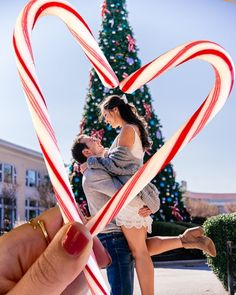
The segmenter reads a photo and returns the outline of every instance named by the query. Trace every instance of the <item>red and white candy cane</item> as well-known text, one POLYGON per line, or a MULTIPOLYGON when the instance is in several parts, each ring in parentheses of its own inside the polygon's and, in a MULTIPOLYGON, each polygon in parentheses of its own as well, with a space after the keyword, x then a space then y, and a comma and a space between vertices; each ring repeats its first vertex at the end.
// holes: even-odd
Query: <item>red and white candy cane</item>
POLYGON ((123 80, 120 84, 120 89, 126 93, 131 93, 153 79, 174 67, 193 59, 200 59, 209 62, 213 67, 215 74, 215 84, 207 97, 195 113, 191 117, 152 157, 109 201, 99 212, 95 217, 91 219, 87 225, 93 235, 95 235, 99 232, 113 219, 123 206, 125 206, 155 177, 157 173, 163 169, 183 147, 195 137, 202 129, 219 111, 223 106, 229 96, 233 86, 234 80, 234 68, 232 60, 226 51, 220 46, 212 42, 206 41, 197 41, 182 45, 162 55, 153 61, 138 70, 123 80))
MULTIPOLYGON (((117 87, 119 81, 99 47, 89 28, 83 19, 75 9, 68 3, 64 1, 32 0, 28 3, 23 10, 18 18, 15 29, 13 40, 18 70, 31 114, 38 138, 45 160, 52 184, 65 221, 70 221, 75 220, 81 222, 76 203, 71 188, 54 132, 49 116, 46 103, 40 88, 36 74, 31 43, 31 32, 35 24, 40 16, 49 14, 58 16, 63 20, 82 48, 105 86, 109 88, 117 87)), ((85 269, 85 273, 88 283, 93 294, 108 294, 107 287, 93 256, 91 255, 85 269)))
MULTIPOLYGON (((30 34, 39 16, 47 14, 52 14, 60 17, 67 25, 72 33, 79 42, 106 87, 113 88, 119 84, 116 76, 101 52, 88 27, 79 14, 67 3, 63 1, 33 0, 24 9, 18 20, 14 35, 14 46, 18 68, 27 100, 52 183, 60 206, 66 220, 76 220, 81 221, 77 209, 64 167, 64 166, 47 110, 46 104, 38 83, 33 60, 31 45, 30 34)), ((193 115, 166 143, 113 197, 87 225, 93 235, 99 233, 109 221, 113 219, 123 206, 132 200, 145 185, 149 183, 156 174, 206 125, 221 108, 229 95, 233 85, 234 75, 233 63, 227 53, 217 44, 206 41, 198 41, 182 45, 170 51, 146 65, 122 81, 119 86, 123 92, 130 93, 166 71, 191 59, 198 58, 210 62, 215 70, 216 79, 215 84, 207 98, 193 115)), ((85 271, 92 294, 107 294, 106 287, 95 262, 91 256, 85 271)))

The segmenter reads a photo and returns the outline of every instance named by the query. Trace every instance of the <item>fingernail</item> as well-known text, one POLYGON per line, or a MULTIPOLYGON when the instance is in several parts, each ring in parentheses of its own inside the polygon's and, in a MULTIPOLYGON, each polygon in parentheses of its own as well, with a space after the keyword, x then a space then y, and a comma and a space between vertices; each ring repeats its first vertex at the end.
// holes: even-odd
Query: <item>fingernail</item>
POLYGON ((62 245, 66 252, 71 255, 75 256, 82 252, 84 248, 88 245, 89 241, 89 239, 84 233, 80 231, 78 224, 74 223, 68 229, 62 242, 62 245))

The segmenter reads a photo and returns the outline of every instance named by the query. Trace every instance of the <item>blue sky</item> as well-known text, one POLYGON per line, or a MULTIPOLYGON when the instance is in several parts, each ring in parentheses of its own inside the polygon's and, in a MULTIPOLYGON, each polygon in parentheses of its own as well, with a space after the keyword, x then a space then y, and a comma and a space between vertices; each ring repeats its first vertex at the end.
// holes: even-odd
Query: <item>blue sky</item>
MULTIPOLYGON (((236 0, 229 1, 219 0, 173 0, 165 1, 149 0, 145 1, 127 0, 127 7, 129 14, 129 21, 133 29, 139 51, 139 56, 143 64, 147 63, 163 53, 183 43, 195 40, 210 40, 220 44, 228 51, 232 58, 236 62, 236 39, 235 35, 236 21, 236 0)), ((65 25, 57 17, 47 16, 39 20, 33 32, 33 48, 39 80, 48 105, 49 111, 65 163, 70 161, 70 148, 72 140, 78 131, 88 83, 88 75, 90 66, 78 44, 74 40, 65 25)), ((236 91, 234 86, 231 96, 222 110, 214 119, 199 135, 178 154, 172 162, 175 170, 178 181, 187 180, 189 190, 197 192, 236 193, 236 141, 235 137, 236 123, 235 117, 236 109, 236 91)), ((12 47, 12 33, 17 16, 28 0, 0 0, 0 101, 1 105, 0 128, 0 138, 39 151, 39 147, 17 73, 12 47)), ((198 107, 210 90, 214 81, 214 75, 210 65, 202 61, 195 60, 174 69, 148 84, 153 100, 153 106, 162 124, 162 133, 167 140, 177 129, 198 107)), ((76 7, 97 37, 101 22, 100 8, 102 0, 69 0, 71 4, 76 7)))

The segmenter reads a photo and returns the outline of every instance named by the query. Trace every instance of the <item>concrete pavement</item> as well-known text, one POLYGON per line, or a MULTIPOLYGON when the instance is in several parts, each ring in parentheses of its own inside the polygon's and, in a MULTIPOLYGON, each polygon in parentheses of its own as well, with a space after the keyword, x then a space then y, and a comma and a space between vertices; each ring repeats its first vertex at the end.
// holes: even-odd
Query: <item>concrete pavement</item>
MULTIPOLYGON (((226 295, 228 294, 224 289, 221 283, 208 267, 206 261, 202 261, 184 262, 165 262, 155 263, 155 295, 226 295)), ((135 282, 134 295, 141 295, 138 283, 136 273, 135 275, 135 282)), ((106 273, 103 271, 104 277, 106 273)))

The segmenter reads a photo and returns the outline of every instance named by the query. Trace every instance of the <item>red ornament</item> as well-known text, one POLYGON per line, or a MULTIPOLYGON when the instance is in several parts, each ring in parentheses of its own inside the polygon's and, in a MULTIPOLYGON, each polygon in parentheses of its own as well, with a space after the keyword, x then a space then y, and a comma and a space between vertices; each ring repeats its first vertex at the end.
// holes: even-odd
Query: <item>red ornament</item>
POLYGON ((122 79, 123 77, 124 79, 129 76, 125 71, 122 75, 122 79))
POLYGON ((80 208, 83 214, 83 215, 88 217, 87 206, 87 202, 85 201, 81 201, 83 202, 79 204, 79 208, 80 208))
POLYGON ((182 214, 181 216, 179 208, 177 208, 177 203, 175 203, 174 206, 169 206, 172 210, 171 214, 174 215, 177 220, 178 221, 182 221, 183 219, 182 214))
POLYGON ((133 38, 132 37, 129 33, 126 38, 127 38, 128 42, 128 51, 131 52, 135 52, 136 40, 133 38))
POLYGON ((143 102, 143 106, 145 110, 145 117, 147 121, 150 120, 151 117, 152 109, 151 105, 147 104, 148 103, 143 102))
POLYGON ((151 150, 152 149, 145 149, 146 154, 149 156, 151 156, 152 155, 151 150))
POLYGON ((80 164, 76 162, 73 164, 73 172, 75 172, 79 174, 81 172, 80 168, 80 164))
POLYGON ((85 118, 83 118, 80 122, 80 130, 79 135, 81 135, 83 133, 85 124, 85 118))
POLYGON ((104 16, 104 15, 108 13, 108 14, 112 14, 111 13, 107 8, 107 5, 106 0, 104 0, 104 1, 101 7, 101 14, 103 18, 104 16))
POLYGON ((92 71, 90 71, 89 76, 89 88, 91 88, 92 84, 92 80, 93 76, 92 71))
POLYGON ((92 128, 91 135, 91 136, 95 137, 101 140, 102 140, 104 133, 104 129, 97 130, 93 129, 92 128))

